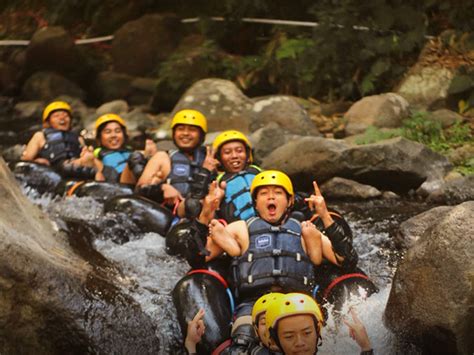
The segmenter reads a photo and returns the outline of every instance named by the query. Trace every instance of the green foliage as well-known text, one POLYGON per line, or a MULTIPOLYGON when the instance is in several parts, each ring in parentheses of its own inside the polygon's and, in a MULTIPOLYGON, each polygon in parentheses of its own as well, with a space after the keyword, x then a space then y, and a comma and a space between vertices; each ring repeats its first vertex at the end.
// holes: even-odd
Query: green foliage
POLYGON ((380 129, 374 126, 369 126, 362 136, 356 139, 356 144, 361 145, 376 143, 376 142, 400 136, 402 135, 401 129, 380 130, 380 129))
MULTIPOLYGON (((444 155, 448 156, 451 151, 465 144, 472 142, 472 133, 469 124, 465 122, 458 121, 448 128, 443 129, 440 122, 429 119, 427 112, 417 112, 403 122, 403 126, 399 129, 382 130, 373 126, 368 127, 364 134, 356 140, 356 144, 361 145, 375 143, 379 141, 399 136, 424 144, 434 151, 444 155)), ((465 175, 474 174, 474 158, 470 158, 465 161, 459 162, 456 170, 465 175)))

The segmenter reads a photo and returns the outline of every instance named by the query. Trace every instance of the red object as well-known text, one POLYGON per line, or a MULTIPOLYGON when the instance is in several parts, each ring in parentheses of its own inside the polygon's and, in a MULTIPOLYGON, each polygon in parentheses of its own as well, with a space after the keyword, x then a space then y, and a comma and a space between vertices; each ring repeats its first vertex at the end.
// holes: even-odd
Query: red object
POLYGON ((219 280, 222 285, 227 289, 229 287, 228 284, 224 278, 218 273, 214 271, 205 269, 195 269, 197 270, 192 270, 186 275, 198 274, 200 273, 207 274, 214 277, 219 280))
POLYGON ((333 288, 339 283, 347 279, 354 278, 361 278, 366 280, 370 279, 365 275, 361 273, 353 273, 351 274, 346 274, 338 277, 332 281, 329 285, 324 291, 324 298, 327 298, 333 288))

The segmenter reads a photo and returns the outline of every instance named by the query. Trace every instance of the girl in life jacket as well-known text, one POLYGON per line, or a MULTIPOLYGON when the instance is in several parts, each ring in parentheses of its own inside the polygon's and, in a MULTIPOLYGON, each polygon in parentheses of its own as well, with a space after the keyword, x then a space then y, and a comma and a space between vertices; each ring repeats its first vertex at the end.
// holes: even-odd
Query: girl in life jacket
POLYGON ((213 143, 213 148, 220 163, 219 167, 222 172, 218 175, 217 179, 218 185, 225 181, 225 195, 218 212, 218 216, 229 223, 238 220, 246 220, 256 215, 250 191, 250 187, 254 177, 262 170, 257 166, 252 164, 253 162, 252 148, 249 139, 242 133, 235 130, 229 130, 222 133, 216 137, 213 143))
POLYGON ((53 167, 57 169, 61 172, 65 169, 73 169, 76 167, 94 167, 94 159, 91 147, 86 147, 83 138, 71 130, 72 110, 68 103, 61 101, 55 101, 46 106, 42 114, 43 130, 36 132, 28 143, 22 154, 22 160, 29 161, 53 167))
POLYGON ((151 158, 137 184, 138 192, 144 195, 159 196, 160 192, 162 200, 169 206, 174 207, 176 214, 180 217, 184 217, 186 211, 185 198, 197 201, 196 205, 200 206, 200 201, 207 193, 208 186, 218 163, 211 148, 202 145, 207 131, 207 119, 201 112, 190 109, 178 111, 173 118, 171 124, 173 141, 178 149, 167 152, 158 152, 151 158), (157 194, 154 190, 158 190, 157 194))
POLYGON ((140 175, 146 165, 147 157, 156 153, 156 146, 152 140, 147 140, 145 150, 133 152, 126 144, 128 139, 126 123, 119 115, 110 113, 101 116, 95 121, 96 137, 99 147, 94 150, 94 155, 96 158, 97 173, 95 179, 99 181, 118 182, 132 184, 136 183, 136 175, 140 175))

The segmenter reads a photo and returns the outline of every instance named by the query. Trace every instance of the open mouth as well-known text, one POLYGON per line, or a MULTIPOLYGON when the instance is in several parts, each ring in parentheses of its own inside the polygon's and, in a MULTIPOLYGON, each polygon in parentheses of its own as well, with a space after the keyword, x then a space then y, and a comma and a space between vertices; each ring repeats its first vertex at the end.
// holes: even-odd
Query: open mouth
POLYGON ((270 214, 274 214, 276 211, 276 205, 272 203, 271 203, 267 205, 267 208, 270 214))

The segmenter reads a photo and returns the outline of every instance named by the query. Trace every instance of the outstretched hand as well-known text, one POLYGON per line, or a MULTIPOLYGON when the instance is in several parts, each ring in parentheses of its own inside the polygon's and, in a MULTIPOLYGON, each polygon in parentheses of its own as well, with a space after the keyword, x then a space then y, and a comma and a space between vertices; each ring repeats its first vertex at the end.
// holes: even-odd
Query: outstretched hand
POLYGON ((211 172, 216 171, 218 164, 219 166, 219 161, 215 158, 216 152, 212 147, 208 146, 206 146, 206 156, 205 158, 202 166, 211 172))
POLYGON ((316 181, 313 181, 314 194, 304 200, 307 202, 310 209, 312 211, 317 215, 321 217, 326 228, 334 222, 329 212, 324 198, 322 194, 316 181))
POLYGON ((196 345, 200 342, 205 331, 205 325, 203 319, 205 313, 204 309, 201 308, 197 313, 192 320, 188 322, 187 333, 185 341, 185 346, 189 353, 196 353, 196 345))
POLYGON ((359 319, 356 312, 355 312, 354 308, 350 308, 350 313, 352 317, 352 322, 346 319, 343 319, 344 323, 346 324, 349 329, 349 333, 352 339, 354 339, 360 347, 362 351, 367 351, 372 349, 365 326, 359 319))

